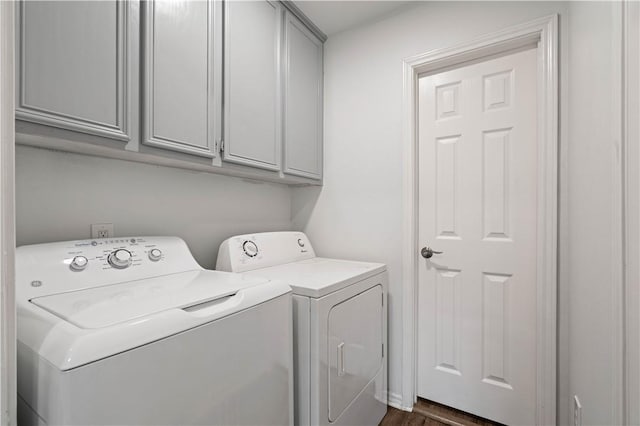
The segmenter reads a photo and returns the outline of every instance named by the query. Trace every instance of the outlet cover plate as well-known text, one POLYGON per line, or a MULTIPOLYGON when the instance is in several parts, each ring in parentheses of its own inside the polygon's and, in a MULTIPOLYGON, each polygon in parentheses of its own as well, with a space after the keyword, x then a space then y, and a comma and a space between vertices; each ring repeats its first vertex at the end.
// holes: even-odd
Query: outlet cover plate
POLYGON ((91 238, 110 238, 114 236, 114 225, 111 223, 100 223, 96 224, 91 224, 91 238))

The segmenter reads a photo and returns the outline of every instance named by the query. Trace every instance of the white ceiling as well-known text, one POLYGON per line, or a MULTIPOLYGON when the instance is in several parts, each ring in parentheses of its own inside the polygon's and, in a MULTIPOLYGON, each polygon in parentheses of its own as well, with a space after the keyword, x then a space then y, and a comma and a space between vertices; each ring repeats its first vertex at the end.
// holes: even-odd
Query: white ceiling
POLYGON ((306 15, 328 36, 349 29, 371 22, 378 20, 394 11, 394 10, 411 2, 412 1, 392 1, 351 0, 347 1, 324 0, 296 0, 295 3, 302 11, 306 15))

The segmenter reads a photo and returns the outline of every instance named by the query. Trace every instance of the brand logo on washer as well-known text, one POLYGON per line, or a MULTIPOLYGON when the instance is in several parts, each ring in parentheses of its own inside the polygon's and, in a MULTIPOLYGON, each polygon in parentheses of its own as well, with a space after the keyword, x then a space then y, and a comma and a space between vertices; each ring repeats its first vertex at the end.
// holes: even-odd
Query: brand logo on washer
POLYGON ((297 242, 300 247, 304 247, 305 245, 304 241, 302 239, 298 239, 297 242))

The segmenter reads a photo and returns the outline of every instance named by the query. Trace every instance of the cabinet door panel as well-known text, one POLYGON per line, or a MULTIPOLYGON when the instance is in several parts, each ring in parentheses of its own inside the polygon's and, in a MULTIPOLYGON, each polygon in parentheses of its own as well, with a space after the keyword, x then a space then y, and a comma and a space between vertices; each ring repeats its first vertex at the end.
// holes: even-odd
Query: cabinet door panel
POLYGON ((285 173, 314 178, 321 178, 322 173, 322 43, 294 16, 287 14, 285 28, 285 127, 284 140, 285 160, 284 169, 285 173))
POLYGON ((129 34, 127 21, 129 2, 109 1, 24 1, 19 4, 18 23, 18 42, 17 99, 16 118, 23 120, 126 141, 130 138, 128 133, 130 118, 128 59, 128 42, 129 34))
POLYGON ((215 157, 215 140, 220 129, 219 121, 220 75, 217 44, 221 33, 218 21, 220 2, 208 1, 180 2, 158 0, 145 3, 145 16, 144 119, 144 143, 165 148, 208 157, 215 157))
POLYGON ((274 170, 280 170, 281 144, 281 109, 279 75, 279 46, 282 11, 280 4, 264 1, 234 1, 225 3, 225 140, 224 160, 274 170))

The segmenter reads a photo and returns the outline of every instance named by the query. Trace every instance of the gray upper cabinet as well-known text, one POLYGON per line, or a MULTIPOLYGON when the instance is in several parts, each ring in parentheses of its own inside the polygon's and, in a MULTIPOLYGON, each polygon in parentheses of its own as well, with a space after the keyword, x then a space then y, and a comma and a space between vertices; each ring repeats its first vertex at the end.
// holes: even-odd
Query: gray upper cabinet
POLYGON ((259 0, 213 0, 191 1, 153 0, 92 0, 56 1, 21 0, 17 2, 16 119, 17 141, 22 144, 292 184, 320 184, 322 177, 322 96, 324 34, 290 2, 259 0))
POLYGON ((285 36, 284 73, 285 88, 284 115, 284 173, 316 179, 322 178, 322 94, 323 72, 323 43, 306 26, 290 13, 287 13, 285 19, 285 36))
POLYGON ((143 143, 159 147, 207 157, 215 157, 217 153, 216 141, 221 137, 222 35, 221 2, 215 1, 173 2, 169 1, 143 1, 143 29, 144 63, 142 75, 143 81, 143 143))
POLYGON ((281 114, 280 53, 281 29, 283 10, 279 2, 259 1, 231 1, 224 4, 225 22, 225 55, 224 160, 271 170, 281 170, 281 114))
POLYGON ((131 116, 128 45, 130 36, 127 22, 130 3, 117 1, 84 2, 70 1, 24 1, 19 3, 17 44, 18 54, 16 106, 16 119, 123 141, 129 141, 131 116))

